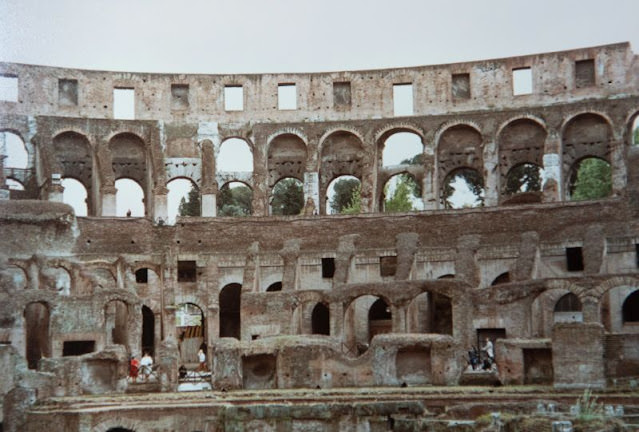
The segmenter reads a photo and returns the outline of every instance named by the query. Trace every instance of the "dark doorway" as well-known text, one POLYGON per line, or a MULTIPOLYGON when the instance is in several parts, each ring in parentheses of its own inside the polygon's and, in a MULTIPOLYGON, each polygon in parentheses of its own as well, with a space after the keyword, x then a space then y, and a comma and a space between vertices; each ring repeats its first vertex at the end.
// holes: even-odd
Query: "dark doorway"
POLYGON ((95 341, 64 341, 63 346, 63 356, 78 356, 90 353, 95 351, 95 341))
POLYGON ((486 338, 490 339, 494 346, 496 340, 501 339, 506 339, 506 329, 502 328, 483 328, 481 329, 477 329, 477 347, 480 348, 484 346, 486 342, 486 338))
POLYGON ((431 316, 430 331, 433 333, 445 334, 452 335, 453 326, 452 323, 452 303, 450 298, 444 295, 437 293, 432 293, 429 297, 432 312, 431 316))
POLYGON ((46 304, 42 303, 30 303, 25 309, 24 318, 25 316, 26 340, 26 355, 29 369, 37 369, 38 361, 43 357, 50 357, 49 328, 49 310, 46 304))
POLYGON ((143 352, 148 352, 152 357, 154 354, 154 344, 155 318, 153 313, 151 309, 143 304, 142 309, 142 335, 141 344, 143 352))
POLYGON ((639 322, 639 289, 628 296, 624 302, 622 308, 622 315, 623 323, 632 322, 639 322))
POLYGON ((241 304, 241 290, 242 288, 240 284, 235 283, 225 286, 221 291, 219 297, 219 308, 220 306, 219 321, 220 337, 232 337, 239 340, 241 337, 241 316, 240 312, 241 304))
POLYGON ((314 308, 312 314, 312 334, 330 335, 330 312, 328 307, 322 303, 318 303, 314 308))
POLYGON ((123 345, 128 348, 128 333, 127 329, 128 325, 128 306, 124 301, 118 300, 112 300, 107 304, 105 312, 106 320, 108 343, 123 345))
POLYGON ((391 333, 392 331, 392 314, 388 305, 382 298, 378 298, 370 307, 368 316, 369 320, 369 343, 376 334, 391 333))
POLYGON ((270 285, 266 290, 268 292, 272 292, 281 291, 282 289, 282 282, 280 281, 281 282, 276 282, 270 285))

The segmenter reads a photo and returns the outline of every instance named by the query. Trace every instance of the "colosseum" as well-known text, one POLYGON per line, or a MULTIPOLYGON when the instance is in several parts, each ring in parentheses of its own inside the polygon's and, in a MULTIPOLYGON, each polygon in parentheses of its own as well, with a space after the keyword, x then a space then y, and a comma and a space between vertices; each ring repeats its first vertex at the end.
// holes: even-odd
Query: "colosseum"
POLYGON ((493 431, 502 430, 505 413, 544 416, 548 432, 577 410, 576 399, 592 388, 614 420, 639 424, 639 125, 639 59, 627 42, 566 51, 451 64, 394 69, 295 74, 212 75, 105 72, 1 62, 0 283, 1 431, 291 431, 476 431, 490 414, 493 431), (171 216, 171 184, 178 179, 192 184, 199 202, 198 216, 171 216), (593 159, 602 167, 608 190, 601 196, 577 197, 582 166, 593 159), (274 205, 275 190, 283 180, 300 188, 295 214, 281 214, 274 205), (334 211, 334 182, 345 177, 357 183, 348 212, 334 211), (388 200, 401 181, 411 181, 411 208, 393 212, 388 200), (248 204, 241 215, 225 209, 233 190, 248 191, 248 204), (417 151, 398 162, 390 160, 391 150, 402 152, 397 135, 417 142, 417 151), (121 192, 124 179, 143 195, 138 212, 121 192), (475 200, 466 205, 453 202, 452 195, 464 181, 475 200), (249 153, 250 166, 237 170, 224 157, 249 153), (146 352, 155 360, 132 374, 130 361, 146 352), (80 186, 82 206, 68 204, 70 185, 80 186), (10 156, 15 148, 27 153, 22 165, 10 156), (131 111, 123 116, 115 107, 124 103, 131 111))

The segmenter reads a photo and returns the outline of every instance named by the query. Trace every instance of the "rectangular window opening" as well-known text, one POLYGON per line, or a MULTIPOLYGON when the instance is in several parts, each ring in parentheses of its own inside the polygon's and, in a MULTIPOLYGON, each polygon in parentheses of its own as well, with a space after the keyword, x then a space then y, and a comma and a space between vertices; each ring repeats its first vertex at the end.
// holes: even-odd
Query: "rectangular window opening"
POLYGON ((413 87, 411 83, 403 83, 399 84, 393 84, 393 96, 394 116, 406 116, 413 115, 413 87))
POLYGON ((144 284, 148 283, 148 269, 146 268, 141 268, 135 272, 136 282, 136 283, 140 283, 144 284))
POLYGON ((189 84, 171 84, 171 110, 183 110, 189 107, 189 84))
POLYGON ((95 341, 92 340, 88 341, 63 341, 63 357, 72 356, 78 356, 90 353, 95 351, 95 341))
POLYGON ((224 87, 224 97, 225 111, 243 111, 243 107, 244 95, 242 86, 229 85, 224 87))
POLYGON ((639 268, 639 244, 635 244, 635 255, 636 267, 639 268))
POLYGON ((384 256, 380 258, 380 275, 383 277, 390 276, 394 276, 396 272, 397 266, 397 256, 384 256))
POLYGON ((322 278, 333 278, 335 271, 335 260, 336 259, 328 257, 330 258, 323 258, 321 259, 322 271, 322 278))
POLYGON ((178 282, 196 282, 197 278, 196 261, 178 261, 178 282))
POLYGON ((532 70, 529 66, 525 68, 512 69, 513 85, 513 95, 521 95, 532 94, 532 70))
POLYGON ((15 76, 6 75, 2 75, 0 78, 0 100, 5 101, 14 102, 18 102, 18 78, 15 76))
POLYGON ((584 270, 583 256, 582 251, 582 247, 566 247, 566 257, 567 271, 573 272, 576 271, 580 271, 584 270))
POLYGON ((76 106, 78 103, 78 81, 74 79, 59 79, 58 86, 58 104, 62 106, 76 106))
POLYGON ((351 82, 333 82, 333 99, 334 107, 339 108, 346 108, 351 106, 351 82))
POLYGON ((278 84, 278 110, 297 110, 297 99, 296 84, 286 83, 288 84, 278 84))
POLYGON ((133 120, 135 117, 135 92, 133 88, 113 88, 113 118, 118 119, 133 120))
POLYGON ((581 88, 590 87, 595 85, 595 73, 594 60, 588 58, 588 60, 575 61, 575 88, 581 88))
POLYGON ((451 87, 453 100, 462 100, 471 98, 470 87, 470 75, 467 73, 463 73, 459 74, 452 74, 452 85, 451 87))

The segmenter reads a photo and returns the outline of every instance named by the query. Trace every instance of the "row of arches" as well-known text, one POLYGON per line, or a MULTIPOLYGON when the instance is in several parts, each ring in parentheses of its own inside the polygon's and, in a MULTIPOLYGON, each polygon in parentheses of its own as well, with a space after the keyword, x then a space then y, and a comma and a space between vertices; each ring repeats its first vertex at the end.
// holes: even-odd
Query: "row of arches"
MULTIPOLYGON (((494 157, 498 168, 498 194, 503 202, 513 195, 541 191, 542 185, 550 180, 561 182, 556 187, 567 197, 573 197, 580 169, 585 161, 605 161, 607 189, 612 191, 612 171, 618 169, 612 156, 616 140, 610 120, 603 114, 588 112, 570 117, 561 127, 561 141, 554 143, 543 120, 532 117, 517 118, 500 127, 495 138, 497 152, 492 156, 490 137, 483 135, 480 128, 472 123, 447 124, 432 137, 413 125, 394 126, 377 133, 373 149, 366 145, 362 134, 357 129, 328 131, 319 141, 319 160, 311 156, 308 138, 299 130, 287 130, 268 137, 266 149, 267 197, 271 214, 278 214, 279 208, 272 205, 282 181, 286 181, 288 189, 308 189, 306 174, 318 170, 319 213, 332 213, 335 182, 347 176, 360 182, 359 193, 369 201, 378 203, 374 210, 394 210, 389 198, 397 196, 398 183, 403 194, 409 187, 410 209, 421 210, 425 198, 435 195, 440 206, 454 208, 483 205, 485 187, 495 188, 485 177, 487 163, 494 157), (560 152, 559 171, 547 171, 544 154, 560 152), (377 180, 370 183, 370 166, 375 166, 377 180)), ((206 186, 203 178, 211 174, 196 171, 173 176, 169 163, 159 178, 150 146, 139 136, 128 132, 116 134, 108 141, 108 151, 93 148, 87 137, 73 130, 54 135, 49 171, 61 174, 66 196, 80 196, 79 203, 86 202, 86 214, 99 215, 99 189, 117 181, 118 216, 140 216, 149 213, 158 179, 168 177, 169 194, 179 189, 178 198, 168 197, 174 210, 191 189, 206 186), (179 180, 182 188, 170 186, 179 180)), ((232 137, 221 142, 212 165, 223 198, 217 210, 220 215, 252 214, 253 194, 255 186, 252 171, 260 169, 254 156, 255 145, 245 138, 232 137), (242 200, 248 204, 237 206, 242 200)), ((300 198, 296 197, 294 209, 309 196, 309 190, 305 190, 300 198)), ((637 122, 636 114, 629 129, 630 141, 637 122)), ((21 166, 36 158, 21 157, 21 166)), ((8 176, 9 181, 17 184, 20 180, 8 176)), ((16 158, 9 158, 10 164, 17 164, 16 158)), ((6 130, 4 136, 14 135, 6 130)))
MULTIPOLYGON (((309 321, 300 325, 296 332, 341 337, 350 352, 360 354, 364 352, 375 335, 396 331, 397 325, 394 321, 394 304, 382 295, 362 294, 354 296, 344 307, 341 334, 333 334, 335 330, 331 328, 331 303, 321 299, 307 301, 294 311, 291 320, 297 322, 305 320, 309 321)), ((120 344, 130 349, 132 345, 131 334, 140 336, 140 347, 144 352, 154 353, 157 332, 155 314, 147 305, 140 305, 141 327, 139 332, 131 332, 133 308, 126 300, 112 299, 104 306, 104 327, 106 334, 106 344, 120 344)), ((424 333, 453 334, 453 303, 451 297, 426 290, 413 298, 407 306, 405 331, 409 333, 424 333)), ((26 358, 30 368, 36 368, 41 357, 51 357, 50 317, 51 313, 49 304, 44 301, 35 301, 27 304, 24 310, 24 323, 26 343, 26 358)), ((196 352, 207 340, 206 315, 201 307, 194 303, 177 304, 175 329, 183 362, 196 362, 196 352)), ((550 300, 554 318, 548 323, 543 323, 543 313, 532 314, 538 322, 532 330, 539 336, 548 336, 548 326, 557 321, 582 319, 582 302, 575 293, 549 290, 535 299, 533 309, 541 307, 550 300)), ((241 284, 234 283, 226 286, 219 292, 219 337, 242 338, 241 307, 241 284)), ((639 323, 639 289, 624 288, 618 314, 623 325, 639 323)), ((65 343, 63 355, 76 355, 92 352, 95 348, 95 341, 70 341, 69 346, 65 343)), ((609 295, 603 299, 600 305, 605 326, 610 331, 615 331, 609 309, 613 301, 609 295)), ((254 339, 261 335, 250 335, 254 339)))

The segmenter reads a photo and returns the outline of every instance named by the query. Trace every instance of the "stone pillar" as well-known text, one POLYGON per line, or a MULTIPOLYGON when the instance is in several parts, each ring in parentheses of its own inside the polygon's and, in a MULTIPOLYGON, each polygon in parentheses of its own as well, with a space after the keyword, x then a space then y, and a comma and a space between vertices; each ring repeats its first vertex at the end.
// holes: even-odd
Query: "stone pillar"
POLYGON ((424 208, 424 210, 433 210, 438 208, 438 204, 437 181, 436 182, 437 175, 434 158, 432 154, 424 155, 424 177, 422 183, 422 197, 424 208))
POLYGON ((217 187, 207 187, 201 189, 201 217, 215 217, 217 214, 217 194, 218 190, 217 187))
POLYGON ((550 131, 546 138, 544 149, 543 162, 543 169, 544 171, 542 180, 543 202, 554 202, 561 201, 564 196, 561 149, 561 139, 557 131, 550 131))
POLYGON ((303 187, 304 193, 304 199, 305 203, 310 197, 313 201, 315 206, 315 211, 319 214, 320 205, 319 196, 319 172, 304 172, 304 183, 303 187))
POLYGON ((282 257, 284 265, 282 281, 282 290, 286 291, 297 290, 297 273, 298 260, 300 249, 300 239, 291 239, 289 240, 285 240, 283 248, 279 251, 279 255, 282 257))
POLYGON ((4 173, 4 161, 6 157, 6 151, 5 134, 0 132, 0 200, 9 200, 9 192, 8 188, 6 184, 6 179, 4 173))
POLYGON ((104 185, 101 189, 101 216, 111 217, 116 216, 116 193, 117 191, 114 185, 104 185))
POLYGON ((572 388, 605 387, 604 342, 604 329, 602 325, 597 323, 572 323, 561 323, 554 325, 552 333, 552 357, 555 388, 572 388))
POLYGON ((407 305, 403 304, 399 304, 397 305, 391 305, 392 323, 392 333, 407 333, 407 305))
POLYGON ((63 202, 63 196, 64 188, 61 183, 61 178, 59 174, 53 174, 50 180, 48 191, 48 201, 59 202, 63 202))
POLYGON ((344 306, 342 303, 334 302, 329 304, 330 320, 330 335, 343 342, 344 340, 344 306))
POLYGON ((163 186, 158 186, 153 189, 153 199, 152 220, 158 223, 166 223, 168 220, 168 206, 167 202, 168 194, 168 187, 161 185, 163 186))
POLYGON ((217 203, 216 196, 218 192, 218 185, 215 179, 215 149, 213 141, 217 140, 219 149, 219 136, 216 132, 210 139, 206 139, 201 143, 202 166, 202 176, 200 193, 201 195, 201 217, 215 217, 217 213, 217 203))
POLYGON ((496 143, 492 140, 484 143, 483 159, 484 193, 484 206, 495 206, 499 204, 500 186, 500 176, 498 168, 498 152, 496 143))
POLYGON ((611 147, 610 161, 612 174, 612 196, 618 196, 623 195, 627 182, 627 170, 626 161, 624 155, 624 147, 622 139, 616 139, 610 143, 611 147))

